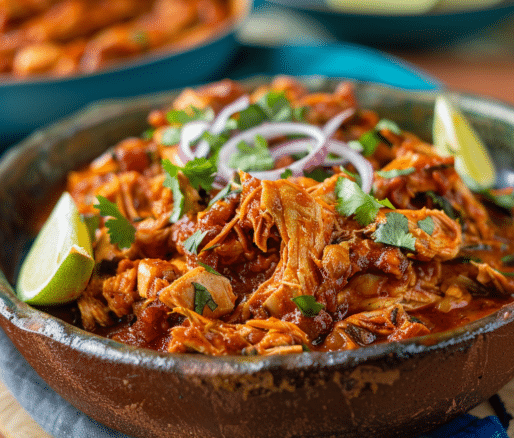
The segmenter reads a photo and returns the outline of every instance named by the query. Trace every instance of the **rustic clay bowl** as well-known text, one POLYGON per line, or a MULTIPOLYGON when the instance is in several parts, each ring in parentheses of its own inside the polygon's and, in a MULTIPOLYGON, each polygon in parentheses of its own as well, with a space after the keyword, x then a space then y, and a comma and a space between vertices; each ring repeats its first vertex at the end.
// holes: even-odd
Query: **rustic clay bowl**
MULTIPOLYGON (((198 355, 163 354, 127 346, 85 332, 20 302, 11 287, 22 251, 33 234, 30 217, 45 201, 50 190, 61 182, 66 172, 91 159, 118 140, 145 130, 145 116, 149 110, 171 100, 172 94, 97 105, 30 138, 9 153, 0 164, 0 261, 6 277, 0 280, 0 325, 29 363, 54 390, 76 407, 100 422, 130 435, 142 437, 324 437, 328 436, 371 437, 415 436, 453 418, 487 399, 514 377, 514 306, 506 306, 495 314, 457 330, 402 342, 374 346, 352 351, 332 353, 309 353, 268 357, 206 357, 198 355)), ((407 92, 369 84, 356 83, 357 94, 363 106, 377 109, 381 115, 397 121, 403 127, 429 140, 435 94, 407 92)), ((460 105, 488 145, 508 179, 514 155, 514 108, 480 98, 458 95, 460 105)), ((305 78, 312 88, 332 89, 337 81, 318 78, 305 78)), ((252 87, 268 79, 258 78, 248 82, 252 87)))

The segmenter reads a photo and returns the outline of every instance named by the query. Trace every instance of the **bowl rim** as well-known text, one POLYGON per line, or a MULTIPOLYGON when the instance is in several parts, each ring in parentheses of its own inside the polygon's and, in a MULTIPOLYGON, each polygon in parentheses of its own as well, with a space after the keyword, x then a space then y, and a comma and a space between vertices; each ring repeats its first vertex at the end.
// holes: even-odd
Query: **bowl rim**
MULTIPOLYGON (((56 342, 94 357, 126 364, 138 365, 150 369, 177 371, 185 375, 206 376, 227 376, 242 373, 255 373, 274 369, 291 370, 325 369, 332 370, 350 369, 362 363, 381 359, 402 360, 413 356, 428 354, 435 350, 456 346, 465 346, 467 342, 491 332, 514 321, 514 302, 506 304, 495 312, 458 328, 399 341, 377 344, 352 350, 327 352, 306 352, 286 355, 254 356, 231 355, 227 356, 212 356, 193 353, 164 353, 145 348, 128 345, 86 331, 50 315, 19 300, 12 286, 0 269, 0 323, 11 324, 24 331, 36 333, 56 342)), ((33 134, 6 153, 0 160, 0 174, 7 171, 11 163, 28 148, 43 142, 47 134, 55 141, 69 138, 76 134, 76 129, 69 129, 75 122, 83 120, 91 112, 106 111, 111 116, 121 109, 128 111, 136 109, 149 98, 158 99, 169 98, 182 90, 172 90, 143 96, 104 100, 91 103, 83 109, 33 134), (60 138, 54 138, 55 128, 66 126, 60 133, 60 138)), ((494 109, 497 117, 514 126, 514 105, 469 93, 451 92, 451 96, 459 99, 463 110, 473 109, 484 114, 494 109)), ((316 75, 298 76, 301 81, 324 81, 330 83, 347 80, 363 86, 390 90, 401 95, 415 96, 419 99, 432 101, 440 91, 411 91, 381 84, 343 78, 330 78, 316 75)), ((269 80, 272 76, 258 75, 237 81, 246 84, 258 84, 269 80)), ((153 101, 149 106, 156 105, 153 101)))
POLYGON ((269 2, 282 7, 299 10, 307 12, 315 12, 338 16, 344 16, 350 18, 354 17, 378 19, 391 19, 396 20, 422 18, 426 17, 435 18, 460 17, 464 18, 469 14, 495 10, 510 9, 514 10, 514 6, 511 1, 503 0, 497 4, 477 9, 452 11, 442 11, 432 10, 422 14, 383 14, 369 13, 347 12, 331 8, 325 5, 316 4, 312 5, 303 4, 299 6, 295 6, 291 0, 267 0, 269 2))
POLYGON ((33 75, 26 78, 17 78, 8 73, 4 73, 0 74, 0 90, 11 87, 22 86, 51 85, 58 83, 71 83, 82 80, 100 78, 106 76, 128 72, 141 68, 150 67, 156 64, 200 50, 221 41, 228 36, 237 32, 248 18, 253 8, 253 4, 254 0, 230 0, 233 2, 242 2, 241 10, 233 18, 229 18, 225 24, 221 26, 219 31, 207 39, 182 48, 172 49, 166 49, 166 47, 160 47, 134 58, 123 59, 97 71, 89 73, 82 73, 74 74, 69 76, 57 77, 49 75, 33 75))

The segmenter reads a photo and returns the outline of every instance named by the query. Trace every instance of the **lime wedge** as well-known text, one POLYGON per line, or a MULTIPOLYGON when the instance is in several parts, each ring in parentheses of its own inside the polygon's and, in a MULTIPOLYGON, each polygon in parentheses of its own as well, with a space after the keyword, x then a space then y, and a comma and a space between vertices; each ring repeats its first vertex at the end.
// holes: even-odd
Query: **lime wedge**
POLYGON ((94 266, 92 247, 87 227, 81 220, 79 213, 69 193, 65 192, 59 200, 39 233, 22 265, 18 279, 16 290, 18 295, 21 300, 31 304, 44 305, 62 304, 76 299, 86 287, 94 266))
POLYGON ((480 139, 478 135, 463 115, 449 100, 446 96, 441 95, 437 97, 435 104, 433 128, 433 141, 436 148, 441 155, 455 155, 455 168, 465 183, 471 190, 479 192, 492 187, 496 180, 496 173, 494 165, 485 146, 480 139))

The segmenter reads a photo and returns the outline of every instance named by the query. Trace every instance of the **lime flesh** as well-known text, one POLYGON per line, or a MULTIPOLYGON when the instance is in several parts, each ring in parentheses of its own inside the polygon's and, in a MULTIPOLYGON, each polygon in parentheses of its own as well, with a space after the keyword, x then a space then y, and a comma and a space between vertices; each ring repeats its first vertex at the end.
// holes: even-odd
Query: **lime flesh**
POLYGON ((82 221, 79 213, 70 195, 66 191, 59 200, 41 230, 33 244, 22 265, 18 279, 16 290, 20 299, 30 304, 43 305, 61 304, 75 300, 80 295, 87 285, 94 266, 92 247, 87 227, 82 221))
POLYGON ((495 167, 486 148, 475 131, 463 115, 450 101, 447 97, 441 95, 437 97, 435 105, 433 129, 433 144, 441 155, 455 155, 455 168, 468 187, 473 190, 479 192, 490 188, 495 184, 496 178, 495 167))

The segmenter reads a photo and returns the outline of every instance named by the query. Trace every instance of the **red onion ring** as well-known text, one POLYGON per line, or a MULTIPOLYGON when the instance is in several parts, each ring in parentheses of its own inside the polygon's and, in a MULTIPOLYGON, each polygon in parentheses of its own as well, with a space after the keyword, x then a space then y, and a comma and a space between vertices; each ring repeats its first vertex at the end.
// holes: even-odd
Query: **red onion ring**
MULTIPOLYGON (((352 149, 346 144, 342 142, 334 140, 328 140, 327 144, 328 153, 333 153, 338 155, 342 158, 328 158, 328 154, 321 166, 326 167, 339 166, 350 163, 354 166, 361 177, 362 183, 362 189, 365 193, 369 193, 372 187, 373 181, 373 169, 371 163, 359 153, 352 149)), ((304 152, 310 149, 313 142, 309 139, 300 139, 276 147, 270 151, 274 160, 286 155, 292 155, 304 152)))
MULTIPOLYGON (((328 152, 325 145, 326 138, 321 129, 315 126, 300 123, 288 122, 281 123, 264 123, 258 126, 242 132, 234 137, 228 140, 220 150, 218 158, 218 172, 223 179, 229 181, 236 170, 229 167, 228 164, 232 155, 236 153, 237 145, 242 141, 253 143, 256 135, 260 135, 267 139, 290 134, 303 134, 311 137, 317 142, 312 151, 305 157, 297 161, 288 167, 292 172, 294 176, 299 176, 303 175, 303 171, 319 165, 323 162, 328 152)), ((276 169, 268 171, 264 171, 248 172, 253 176, 259 179, 266 180, 278 180, 285 169, 276 169)))
POLYGON ((193 158, 207 157, 210 151, 210 147, 207 141, 203 140, 199 142, 194 153, 191 148, 191 143, 198 139, 202 135, 204 131, 208 130, 211 134, 216 135, 220 134, 224 129, 229 119, 232 115, 245 109, 250 105, 250 96, 244 95, 227 106, 222 110, 211 124, 204 121, 195 121, 187 123, 182 127, 179 149, 179 156, 184 164, 188 161, 195 159, 193 158))

